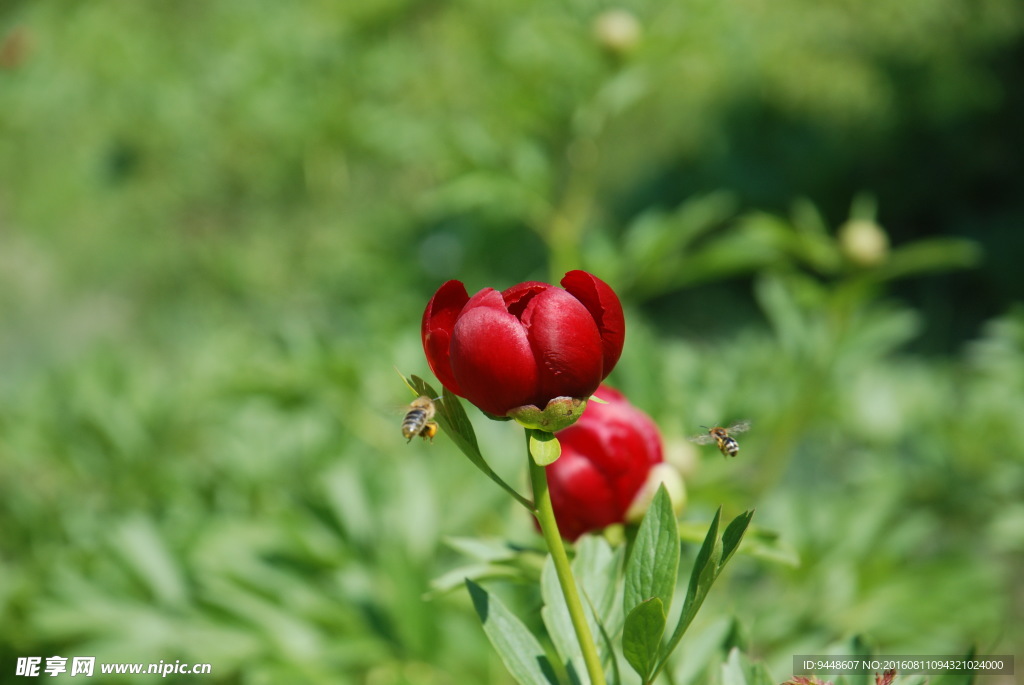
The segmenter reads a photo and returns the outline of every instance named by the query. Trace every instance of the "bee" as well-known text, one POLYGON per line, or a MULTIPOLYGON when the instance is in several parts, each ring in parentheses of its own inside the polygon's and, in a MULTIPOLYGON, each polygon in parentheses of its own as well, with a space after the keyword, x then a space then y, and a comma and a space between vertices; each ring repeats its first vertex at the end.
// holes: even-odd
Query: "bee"
POLYGON ((745 420, 734 423, 727 428, 723 427, 713 427, 701 426, 707 430, 707 434, 699 434, 690 438, 690 441, 700 444, 709 444, 715 441, 723 456, 730 456, 735 457, 738 453, 740 448, 738 442, 729 434, 744 432, 750 428, 751 424, 750 420, 745 420))
POLYGON ((412 402, 408 407, 402 423, 402 433, 409 443, 414 437, 419 436, 432 441, 438 430, 438 424, 432 420, 436 412, 434 401, 425 395, 421 395, 412 402))

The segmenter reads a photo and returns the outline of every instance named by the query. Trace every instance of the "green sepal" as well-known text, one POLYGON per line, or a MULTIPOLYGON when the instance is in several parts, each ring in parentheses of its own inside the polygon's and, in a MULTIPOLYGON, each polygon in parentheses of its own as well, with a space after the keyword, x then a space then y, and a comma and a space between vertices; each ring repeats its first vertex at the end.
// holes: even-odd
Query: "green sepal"
POLYGON ((529 449, 531 456, 539 466, 546 466, 557 460, 561 452, 560 444, 556 436, 552 433, 534 429, 527 429, 529 440, 529 449))
POLYGON ((587 405, 587 398, 557 397, 548 402, 543 410, 534 405, 524 405, 510 410, 506 415, 525 427, 531 429, 553 433, 568 427, 577 421, 583 413, 587 405))

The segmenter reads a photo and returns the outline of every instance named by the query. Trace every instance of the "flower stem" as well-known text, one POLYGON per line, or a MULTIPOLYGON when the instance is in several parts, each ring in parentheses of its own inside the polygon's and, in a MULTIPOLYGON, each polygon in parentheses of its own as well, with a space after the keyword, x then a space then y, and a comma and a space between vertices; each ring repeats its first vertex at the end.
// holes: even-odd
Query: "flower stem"
POLYGON ((570 566, 569 560, 555 519, 547 481, 545 468, 537 464, 528 453, 530 473, 534 494, 534 514, 538 521, 544 538, 554 563, 556 574, 563 592, 572 623, 579 643, 586 668, 590 678, 591 685, 605 685, 606 681, 597 650, 591 633, 570 566))

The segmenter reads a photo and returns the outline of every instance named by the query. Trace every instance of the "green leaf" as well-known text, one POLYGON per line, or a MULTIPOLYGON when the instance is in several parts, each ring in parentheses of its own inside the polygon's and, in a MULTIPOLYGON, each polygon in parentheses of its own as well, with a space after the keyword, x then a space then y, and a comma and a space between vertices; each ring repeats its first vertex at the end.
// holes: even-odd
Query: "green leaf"
POLYGON ((663 667, 670 654, 674 650, 705 599, 712 585, 727 562, 737 550, 753 515, 753 510, 738 515, 726 528, 720 540, 718 536, 721 514, 721 506, 716 512, 694 564, 682 612, 675 630, 661 653, 655 673, 663 667))
POLYGON ((660 598, 654 597, 638 604, 627 616, 624 625, 622 646, 624 656, 645 683, 649 681, 651 675, 656 665, 666 624, 665 608, 660 598))
POLYGON ((184 601, 188 594, 187 585, 177 557, 170 552, 159 528, 148 518, 137 516, 129 519, 114 529, 113 538, 115 547, 133 570, 137 577, 160 603, 167 605, 178 605, 184 601))
POLYGON ((505 540, 494 538, 445 536, 442 541, 447 547, 460 553, 478 560, 488 562, 509 560, 515 558, 522 550, 505 540))
POLYGON ((598 646, 603 664, 610 665, 613 678, 609 682, 619 682, 619 666, 611 635, 618 635, 623 619, 620 597, 621 587, 616 581, 619 577, 626 546, 622 545, 613 550, 604 537, 596 535, 585 535, 576 544, 576 552, 572 564, 572 569, 583 597, 587 615, 591 623, 592 634, 601 636, 598 646))
POLYGON ((591 603, 596 614, 605 623, 609 622, 616 607, 615 602, 618 589, 617 580, 625 547, 621 545, 614 551, 603 537, 596 535, 585 535, 576 544, 576 553, 572 563, 572 570, 579 583, 580 589, 591 603))
POLYGON ((550 464, 557 460, 561 453, 560 444, 558 440, 554 434, 550 432, 532 429, 527 429, 529 436, 529 450, 532 457, 537 464, 541 466, 545 466, 550 464))
POLYGON ((673 274, 672 266, 677 266, 680 258, 690 253, 690 246, 701 237, 719 227, 735 212, 736 201, 733 196, 723 191, 704 196, 691 198, 672 211, 648 210, 631 222, 624 232, 621 259, 629 263, 646 267, 635 272, 638 285, 648 292, 663 285, 673 274))
MULTIPOLYGON (((541 611, 541 615, 553 644, 568 671, 572 671, 581 685, 589 685, 590 681, 586 671, 586 667, 572 621, 557 574, 552 557, 548 555, 541 576, 541 594, 544 605, 541 611)), ((591 628, 592 634, 596 634, 596 623, 591 612, 585 604, 584 608, 591 628)))
POLYGON ((837 243, 829 233, 825 220, 818 208, 808 200, 801 198, 794 202, 791 212, 793 252, 813 268, 822 273, 833 273, 838 270, 842 263, 842 255, 837 243))
POLYGON ((639 528, 625 572, 624 611, 627 616, 642 602, 654 597, 659 598, 666 613, 670 607, 676 583, 680 552, 680 542, 676 518, 665 486, 660 486, 639 528))
POLYGON ((520 685, 557 685, 557 679, 551 664, 539 643, 517 616, 508 610, 500 600, 480 586, 467 579, 466 584, 475 609, 483 625, 484 631, 510 673, 520 685))
POLYGON ((886 261, 872 274, 873 278, 880 281, 897 279, 928 272, 947 271, 972 267, 980 261, 981 250, 977 243, 971 240, 956 238, 932 238, 920 240, 893 250, 886 261))
POLYGON ((727 661, 722 664, 722 685, 774 685, 774 682, 763 663, 753 662, 737 648, 733 648, 730 652, 727 661))
POLYGON ((722 556, 718 566, 718 572, 722 569, 738 548, 748 527, 753 515, 753 510, 749 510, 738 516, 728 525, 723 535, 723 545, 722 556))
POLYGON ((478 444, 473 427, 458 398, 445 388, 439 396, 434 388, 417 376, 413 374, 407 382, 416 394, 440 400, 436 405, 436 419, 441 425, 445 432, 460 449, 472 460, 483 460, 478 444))
MULTIPOLYGON (((793 567, 801 565, 799 556, 793 547, 781 538, 778 532, 751 525, 747 529, 736 553, 747 555, 761 560, 793 567)), ((706 533, 707 524, 695 522, 681 522, 680 527, 680 537, 683 542, 701 543, 706 533)))
MULTIPOLYGON (((713 519, 704 542, 697 556, 691 575, 684 607, 684 614, 691 605, 700 605, 717 575, 723 547, 718 535, 721 513, 720 506, 713 519)), ((694 607, 693 614, 697 611, 694 607)))
MULTIPOLYGON (((872 658, 876 653, 876 646, 866 636, 858 634, 853 636, 846 644, 839 653, 852 656, 859 660, 872 658)), ((873 685, 874 681, 873 675, 868 673, 860 673, 858 674, 848 674, 844 676, 846 680, 847 685, 873 685)))
POLYGON ((514 582, 522 582, 522 572, 512 567, 492 564, 471 564, 457 567, 429 581, 429 590, 423 593, 423 599, 429 601, 451 593, 463 586, 466 580, 483 581, 502 580, 514 582))
POLYGON ((770 274, 759 277, 755 283, 755 295, 764 314, 785 348, 791 351, 805 349, 811 337, 811 324, 798 302, 791 283, 779 275, 770 274))
POLYGON ((475 560, 471 563, 457 567, 430 581, 430 589, 423 597, 427 599, 448 593, 464 586, 464 582, 467 578, 477 582, 499 579, 520 581, 538 579, 546 556, 546 551, 517 546, 506 541, 496 539, 447 537, 443 541, 445 545, 475 560))
MULTIPOLYGON (((534 507, 533 503, 509 485, 490 468, 480 451, 473 427, 458 397, 445 388, 436 407, 435 418, 444 432, 478 469, 512 496, 527 509, 532 511, 534 507)), ((434 398, 438 397, 435 390, 418 376, 413 375, 408 379, 402 378, 415 394, 434 398)))
POLYGON ((718 536, 721 511, 721 506, 716 512, 694 564, 682 612, 676 627, 662 651, 656 672, 663 666, 668 657, 678 644, 699 609, 717 574, 722 553, 722 544, 718 536))
POLYGON ((597 623, 601 641, 598 646, 603 652, 602 663, 606 664, 610 661, 611 673, 608 681, 610 685, 621 685, 621 676, 617 657, 615 653, 614 645, 610 635, 606 627, 602 621, 598 619, 597 623))

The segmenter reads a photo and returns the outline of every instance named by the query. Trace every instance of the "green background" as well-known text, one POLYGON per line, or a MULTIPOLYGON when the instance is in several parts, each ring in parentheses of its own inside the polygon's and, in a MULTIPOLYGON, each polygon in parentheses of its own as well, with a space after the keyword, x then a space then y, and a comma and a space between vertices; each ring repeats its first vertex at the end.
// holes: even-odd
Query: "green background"
MULTIPOLYGON (((431 580, 467 561, 445 537, 495 537, 538 546, 531 522, 443 438, 406 445, 398 430, 408 392, 394 370, 428 376, 417 332, 424 304, 442 281, 457 277, 472 292, 587 268, 618 290, 627 312, 627 349, 610 380, 657 421, 689 484, 688 522, 705 525, 720 503, 729 517, 756 507, 755 526, 776 532, 802 563, 741 554, 714 590, 682 646, 674 683, 712 678, 725 646, 739 643, 784 680, 793 654, 822 652, 860 634, 888 654, 1024 653, 1024 283, 1018 263, 1024 252, 1024 8, 1015 0, 974 0, 590 2, 403 1, 274 3, 242 1, 6 2, 0 11, 0 681, 12 680, 17 656, 96 656, 99 661, 211 663, 210 683, 508 683, 463 592, 428 594, 431 580), (700 425, 752 418, 735 461, 685 441, 700 425), (883 230, 893 246, 859 254, 851 241, 883 230)), ((484 450, 510 482, 523 483, 521 434, 472 411, 484 450)), ((509 588, 526 615, 537 600, 528 588, 509 588)))

